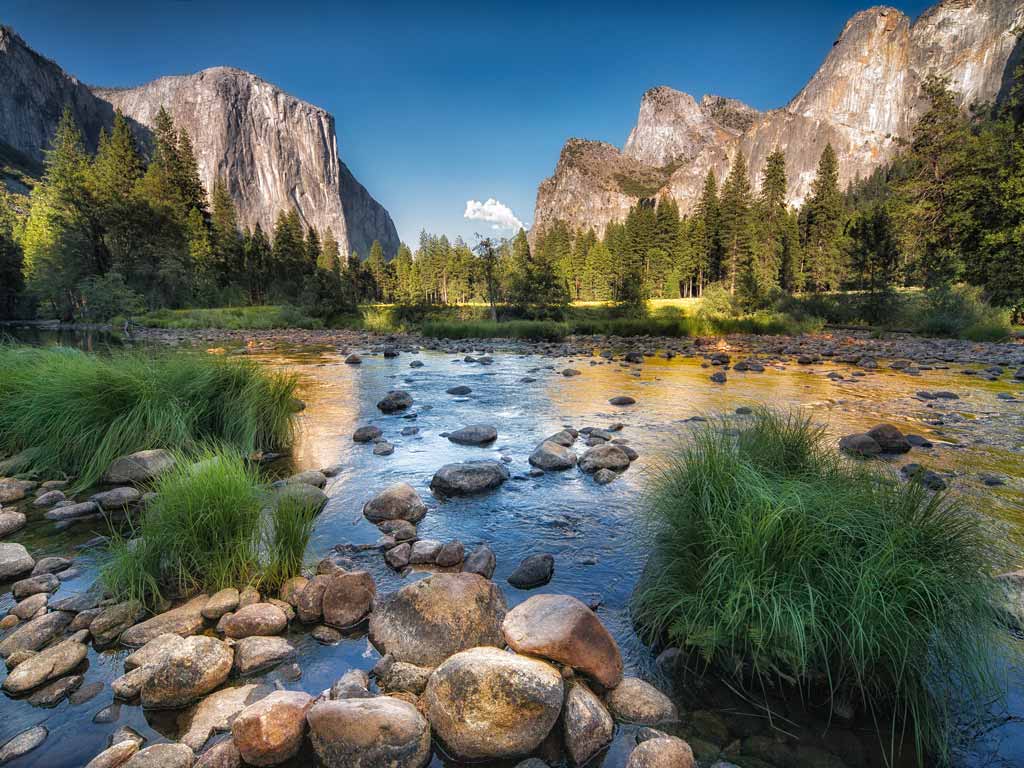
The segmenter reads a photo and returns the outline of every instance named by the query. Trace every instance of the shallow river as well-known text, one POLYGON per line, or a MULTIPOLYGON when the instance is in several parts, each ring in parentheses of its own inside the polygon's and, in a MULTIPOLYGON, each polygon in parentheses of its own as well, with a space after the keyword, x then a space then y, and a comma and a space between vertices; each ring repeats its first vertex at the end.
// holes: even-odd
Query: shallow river
MULTIPOLYGON (((419 536, 446 541, 459 538, 469 550, 480 542, 489 543, 497 557, 496 580, 512 606, 538 591, 573 594, 592 606, 620 643, 628 673, 644 676, 670 691, 672 682, 660 676, 651 651, 638 641, 629 621, 627 603, 646 558, 642 489, 646 479, 693 427, 690 417, 733 413, 737 407, 761 404, 809 410, 835 437, 886 421, 932 440, 934 448, 916 449, 893 464, 915 461, 939 472, 970 507, 1004 521, 1011 537, 1024 530, 1024 400, 1000 400, 999 392, 1024 397, 1024 384, 1006 377, 995 383, 963 375, 958 365, 913 376, 888 369, 853 377, 853 367, 829 363, 768 369, 763 373, 730 373, 725 386, 709 382, 710 371, 692 359, 648 358, 643 365, 627 366, 599 358, 554 358, 496 352, 492 366, 463 362, 460 355, 427 352, 390 359, 366 355, 361 366, 348 366, 333 348, 303 348, 253 356, 269 365, 286 367, 300 373, 305 403, 298 444, 281 472, 339 464, 345 468, 327 488, 331 500, 319 518, 307 555, 311 565, 337 544, 373 544, 380 533, 360 515, 363 502, 397 480, 410 482, 427 498, 430 511, 419 526, 419 536), (617 481, 602 487, 575 469, 530 479, 527 458, 536 443, 565 425, 605 427, 615 421, 625 425, 620 434, 641 456, 617 481), (430 496, 429 479, 443 463, 478 458, 506 459, 514 478, 494 493, 463 500, 441 501, 430 496), (539 590, 524 592, 507 585, 506 578, 525 556, 551 552, 556 562, 553 580, 539 590), (493 424, 500 433, 488 448, 457 446, 440 434, 474 423, 493 424), (385 458, 350 440, 356 426, 377 424, 396 451, 385 458), (393 387, 408 390, 415 400, 410 415, 382 416, 374 404, 393 387), (925 402, 914 395, 920 390, 953 390, 960 400, 925 402), (607 403, 615 395, 633 395, 637 404, 619 409, 607 403), (466 398, 445 394, 456 383, 473 388, 466 398), (988 488, 981 478, 986 474, 1001 477, 1006 484, 988 488), (582 374, 568 379, 559 372, 570 365, 582 374), (399 434, 408 426, 419 427, 416 435, 399 434), (842 381, 828 379, 830 370, 842 374, 842 381)), ((777 719, 773 722, 706 678, 674 686, 685 717, 678 732, 690 739, 704 767, 721 757, 744 767, 878 765, 874 738, 852 726, 777 719)), ((179 737, 183 723, 177 715, 144 713, 138 705, 121 705, 112 722, 96 723, 93 718, 112 703, 110 688, 86 702, 39 710, 22 701, 0 698, 0 743, 32 725, 43 723, 52 731, 43 745, 11 766, 79 767, 106 746, 111 732, 130 725, 152 741, 179 737)), ((302 630, 291 630, 302 672, 297 681, 279 669, 256 679, 318 694, 349 668, 370 669, 379 656, 363 635, 350 636, 337 646, 321 646, 302 630)), ((995 727, 964 745, 958 763, 967 766, 1024 764, 1024 673, 1012 669, 1013 692, 995 727)), ((54 600, 84 590, 94 581, 97 552, 86 545, 99 531, 72 528, 57 534, 40 512, 30 511, 30 525, 10 538, 23 542, 36 557, 74 552, 82 575, 63 583, 54 600)), ((123 674, 124 651, 90 652, 84 684, 109 681, 123 674)), ((403 583, 375 549, 350 554, 376 578, 379 592, 389 592, 403 583)), ((601 765, 622 767, 634 742, 631 728, 621 728, 601 765)), ((310 755, 300 755, 293 765, 315 765, 310 755)), ((9 592, 0 601, 0 613, 10 606, 9 592)))

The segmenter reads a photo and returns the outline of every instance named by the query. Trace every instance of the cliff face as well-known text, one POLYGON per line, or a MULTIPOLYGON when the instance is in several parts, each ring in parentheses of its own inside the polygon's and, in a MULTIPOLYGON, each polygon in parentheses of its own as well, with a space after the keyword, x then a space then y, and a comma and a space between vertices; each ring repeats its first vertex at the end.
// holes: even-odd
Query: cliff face
MULTIPOLYGON (((675 198, 684 212, 692 209, 709 168, 721 182, 738 148, 748 159, 752 183, 757 190, 766 158, 776 147, 786 152, 789 203, 799 205, 808 197, 822 150, 830 142, 838 155, 841 186, 867 174, 893 157, 901 139, 908 137, 926 104, 920 98, 921 84, 932 73, 947 78, 963 106, 994 100, 1005 90, 1006 81, 1020 57, 1019 33, 1024 19, 1024 0, 945 0, 927 11, 914 24, 897 9, 877 6, 852 16, 823 63, 804 88, 785 107, 762 114, 736 100, 705 96, 699 104, 688 95, 662 87, 649 90, 642 99, 638 120, 621 154, 608 144, 599 156, 588 155, 586 173, 581 172, 574 154, 563 151, 554 175, 538 187, 534 229, 561 217, 573 228, 603 230, 608 222, 621 218, 642 193, 675 198), (623 159, 634 161, 629 173, 651 179, 662 173, 666 180, 655 190, 627 184, 617 186, 618 196, 610 196, 608 179, 620 179, 623 159), (601 179, 604 183, 590 188, 586 179, 601 179)), ((582 143, 572 138, 565 148, 582 143)))
POLYGON ((132 89, 88 88, 33 51, 7 29, 0 32, 0 140, 40 160, 65 103, 70 103, 88 141, 94 146, 101 127, 110 125, 116 107, 137 124, 141 135, 146 135, 162 105, 169 111, 178 127, 186 129, 194 145, 201 179, 209 192, 217 178, 223 178, 237 205, 240 223, 249 228, 258 223, 269 233, 279 212, 293 206, 306 226, 332 231, 345 255, 353 249, 365 257, 373 240, 380 240, 386 255, 393 255, 399 245, 397 231, 388 213, 354 177, 339 157, 333 117, 326 111, 293 97, 250 73, 222 66, 186 76, 165 77, 132 89))

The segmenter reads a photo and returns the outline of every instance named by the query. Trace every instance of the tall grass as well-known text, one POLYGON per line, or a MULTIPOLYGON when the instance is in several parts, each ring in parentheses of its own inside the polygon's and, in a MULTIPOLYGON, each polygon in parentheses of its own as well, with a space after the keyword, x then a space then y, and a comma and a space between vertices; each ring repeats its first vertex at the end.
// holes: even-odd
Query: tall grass
POLYGON ((844 460, 824 441, 823 432, 801 417, 762 410, 738 430, 713 424, 700 431, 663 470, 651 490, 648 504, 654 529, 655 563, 635 597, 636 618, 650 639, 660 638, 688 651, 753 692, 767 686, 795 684, 800 693, 850 703, 876 720, 881 731, 911 733, 920 759, 946 762, 953 720, 965 703, 984 706, 999 687, 994 658, 1004 639, 996 620, 1000 597, 989 570, 1006 562, 1005 553, 979 522, 946 497, 930 494, 918 483, 901 484, 886 472, 844 460))
POLYGON ((301 496, 284 494, 271 508, 269 523, 266 527, 264 538, 264 563, 261 570, 261 585, 275 593, 286 580, 301 573, 304 563, 304 556, 313 528, 319 507, 303 500, 301 496))
POLYGON ((313 329, 323 327, 322 321, 307 314, 303 309, 290 305, 263 305, 255 306, 155 310, 134 319, 138 324, 147 327, 171 329, 246 329, 257 330, 295 328, 313 329))
POLYGON ((289 445, 293 438, 295 377, 261 368, 256 363, 186 352, 152 354, 122 353, 100 356, 65 348, 0 347, 0 451, 12 454, 33 448, 28 469, 47 476, 74 475, 80 488, 95 483, 116 456, 144 449, 194 450, 208 441, 223 442, 243 452, 289 445))

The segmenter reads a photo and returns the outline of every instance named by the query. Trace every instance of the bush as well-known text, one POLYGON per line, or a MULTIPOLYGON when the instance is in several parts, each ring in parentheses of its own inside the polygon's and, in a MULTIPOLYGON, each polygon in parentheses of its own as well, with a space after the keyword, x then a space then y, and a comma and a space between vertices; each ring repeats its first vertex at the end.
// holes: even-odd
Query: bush
POLYGON ((979 288, 968 286, 934 288, 926 292, 920 307, 914 314, 913 326, 916 331, 925 335, 934 336, 967 338, 979 341, 1000 341, 1009 338, 1012 331, 1007 313, 992 307, 984 301, 979 288))
POLYGON ((91 277, 81 283, 79 287, 80 299, 79 318, 88 322, 99 323, 107 322, 118 316, 131 316, 144 312, 144 302, 142 296, 127 286, 122 275, 113 272, 102 276, 91 277))
POLYGON ((761 410, 747 426, 707 426, 663 469, 648 498, 656 551, 635 599, 635 617, 649 640, 664 640, 685 650, 754 693, 777 684, 795 684, 807 701, 822 688, 830 702, 850 702, 880 722, 910 729, 921 755, 945 760, 954 716, 962 704, 986 707, 997 685, 996 652, 1005 641, 996 617, 1002 594, 989 573, 1007 562, 1006 554, 980 522, 942 495, 932 495, 917 483, 902 484, 889 474, 842 458, 825 443, 824 432, 802 417, 761 410))
POLYGON ((117 456, 145 449, 193 450, 208 442, 221 442, 247 454, 255 450, 288 446, 292 442, 297 380, 293 375, 272 372, 252 362, 187 352, 151 354, 121 353, 100 356, 60 347, 40 348, 0 346, 0 451, 12 454, 34 448, 29 470, 48 477, 76 476, 78 489, 94 484, 117 456))

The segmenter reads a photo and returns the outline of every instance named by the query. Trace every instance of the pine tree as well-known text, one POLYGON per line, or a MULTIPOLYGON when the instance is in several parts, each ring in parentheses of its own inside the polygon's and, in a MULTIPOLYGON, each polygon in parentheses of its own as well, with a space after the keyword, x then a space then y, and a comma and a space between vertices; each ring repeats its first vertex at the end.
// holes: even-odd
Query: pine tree
POLYGON ((493 240, 489 238, 481 238, 474 250, 479 260, 492 322, 497 322, 498 280, 497 269, 498 253, 493 240))
POLYGON ((322 252, 322 248, 318 232, 313 227, 309 227, 306 234, 305 245, 306 270, 310 273, 318 266, 322 252))
POLYGON ((194 209, 205 215, 206 211, 206 193, 199 176, 198 165, 191 140, 187 132, 183 129, 179 132, 177 144, 177 167, 178 175, 176 182, 186 213, 194 209))
POLYGON ((586 260, 584 282, 585 287, 583 296, 585 300, 608 301, 613 298, 614 280, 614 267, 612 255, 604 241, 597 239, 588 251, 586 260))
POLYGON ((387 263, 384 258, 382 247, 379 241, 374 240, 371 246, 366 264, 373 281, 373 293, 372 298, 378 301, 388 301, 390 290, 387 263))
POLYGON ((138 245, 148 234, 141 229, 140 219, 148 218, 139 209, 141 202, 133 193, 143 173, 142 160, 129 124, 119 110, 115 115, 111 134, 101 130, 97 153, 86 175, 86 184, 94 203, 95 216, 103 248, 102 265, 125 275, 135 272, 138 245))
MULTIPOLYGON (((565 281, 554 261, 554 248, 538 248, 536 253, 531 252, 525 231, 521 229, 513 239, 511 245, 512 276, 509 285, 509 301, 520 315, 537 318, 548 318, 561 317, 570 297, 565 281)), ((581 282, 584 267, 580 267, 580 278, 581 282)))
POLYGON ((693 239, 696 265, 695 286, 695 295, 700 295, 705 284, 720 277, 721 248, 720 215, 718 195, 718 185, 713 170, 709 170, 699 199, 694 214, 693 239))
POLYGON ((751 207, 752 197, 745 158, 742 152, 737 150, 724 186, 719 211, 719 226, 722 258, 723 276, 730 292, 735 294, 739 280, 749 274, 753 252, 753 240, 751 207))
POLYGON ((219 178, 215 181, 211 198, 210 236, 212 255, 211 261, 215 271, 214 279, 217 286, 222 288, 234 282, 241 281, 244 261, 243 240, 239 227, 235 205, 224 180, 219 178))
POLYGON ((10 319, 17 316, 22 292, 24 288, 23 269, 23 256, 21 246, 14 237, 15 215, 6 188, 0 183, 0 319, 10 319))
POLYGON ((844 216, 844 201, 838 185, 838 165, 836 156, 831 144, 827 144, 820 158, 815 179, 812 185, 810 198, 806 205, 806 232, 803 245, 806 282, 814 291, 824 291, 838 288, 843 276, 842 256, 844 248, 842 237, 842 228, 844 216))
POLYGON ((411 250, 404 242, 400 244, 394 260, 395 273, 396 279, 395 300, 400 303, 411 303, 417 300, 418 293, 414 265, 411 250))
POLYGON ((268 273, 272 259, 272 249, 271 244, 258 222, 252 232, 245 238, 244 249, 245 272, 250 300, 252 304, 261 304, 265 303, 270 278, 268 273))
POLYGON ((764 301, 781 283, 781 267, 785 253, 785 231, 787 223, 785 154, 777 148, 767 157, 762 177, 761 190, 756 209, 756 240, 752 268, 750 277, 755 295, 764 301))
POLYGON ((286 301, 296 301, 302 290, 308 264, 302 226, 296 211, 280 212, 274 226, 268 289, 269 295, 286 301))
POLYGON ((321 251, 317 262, 317 266, 340 275, 341 266, 338 243, 332 231, 329 227, 324 236, 321 251))

